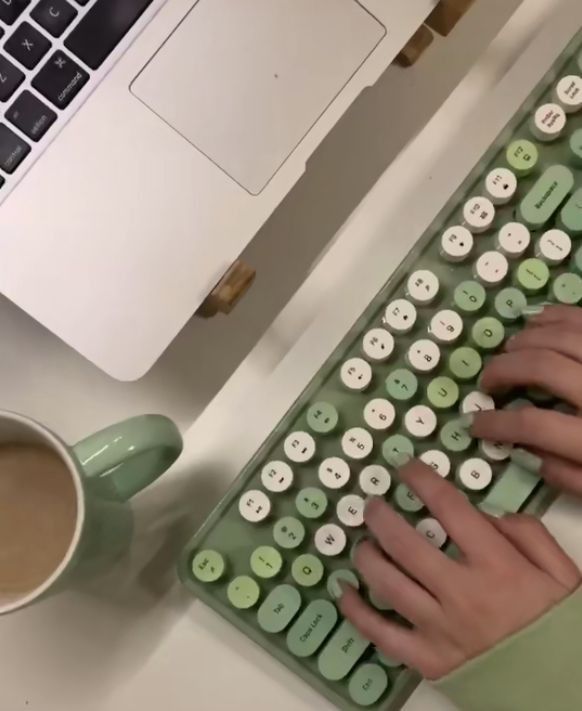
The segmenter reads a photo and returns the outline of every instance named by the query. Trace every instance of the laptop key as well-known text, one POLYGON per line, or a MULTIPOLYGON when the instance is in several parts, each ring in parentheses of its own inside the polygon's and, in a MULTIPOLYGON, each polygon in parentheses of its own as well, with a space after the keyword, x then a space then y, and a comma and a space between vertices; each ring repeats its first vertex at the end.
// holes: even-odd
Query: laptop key
POLYGON ((79 12, 66 0, 41 0, 31 12, 31 16, 35 21, 55 38, 60 37, 73 21, 79 12))
POLYGON ((41 69, 32 82, 33 87, 57 108, 64 109, 70 104, 89 80, 89 74, 61 50, 57 50, 41 69))
POLYGON ((0 0, 0 20, 9 25, 13 25, 30 3, 31 0, 0 0))
MULTIPOLYGON (((5 50, 20 63, 30 70, 36 67, 36 66, 49 50, 51 46, 51 42, 27 22, 23 22, 8 39, 5 44, 5 50)), ((4 0, 0 0, 1 5, 4 0)))
POLYGON ((0 124, 0 167, 5 173, 12 174, 18 167, 30 152, 30 146, 12 131, 5 124, 0 124))
POLYGON ((57 114, 48 107, 39 99, 29 91, 24 91, 16 100, 6 113, 7 120, 15 126, 23 133, 34 141, 39 141, 57 119, 57 114))
POLYGON ((10 62, 8 59, 1 55, 0 56, 0 101, 7 101, 13 95, 17 88, 21 85, 25 78, 24 73, 10 62))

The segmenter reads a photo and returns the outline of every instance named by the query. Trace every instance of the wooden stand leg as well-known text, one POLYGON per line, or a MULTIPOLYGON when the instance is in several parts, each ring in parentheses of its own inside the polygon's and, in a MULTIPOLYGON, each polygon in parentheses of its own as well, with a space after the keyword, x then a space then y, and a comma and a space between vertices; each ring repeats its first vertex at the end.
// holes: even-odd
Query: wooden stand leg
POLYGON ((204 318, 210 318, 216 316, 218 313, 229 314, 249 289, 256 277, 256 273, 254 269, 241 261, 237 261, 232 266, 197 311, 197 315, 204 318))
POLYGON ((432 43, 434 39, 432 32, 426 25, 422 25, 396 58, 395 63, 400 66, 405 67, 413 66, 432 43))
POLYGON ((470 8, 474 4, 475 0, 441 0, 427 20, 427 25, 439 34, 447 37, 454 28, 470 8))

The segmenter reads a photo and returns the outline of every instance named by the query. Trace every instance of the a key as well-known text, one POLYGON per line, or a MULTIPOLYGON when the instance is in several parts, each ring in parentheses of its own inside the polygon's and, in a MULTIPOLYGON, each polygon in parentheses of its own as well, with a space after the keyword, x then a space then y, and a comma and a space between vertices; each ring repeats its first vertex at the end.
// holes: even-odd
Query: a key
MULTIPOLYGON (((25 76, 23 72, 11 63, 8 59, 1 55, 0 56, 0 101, 7 101, 14 93, 24 80, 25 76)), ((2 4, 1 0, 0 1, 0 7, 2 4)))
POLYGON ((49 108, 41 101, 29 91, 24 91, 11 106, 6 113, 7 120, 15 126, 28 137, 34 141, 38 141, 42 138, 57 119, 56 113, 49 108))
POLYGON ((6 126, 0 123, 0 168, 6 173, 11 174, 15 171, 30 152, 30 146, 6 126))
POLYGON ((78 12, 67 0, 41 0, 31 12, 31 16, 35 21, 55 38, 60 37, 77 16, 78 12))
POLYGON ((4 47, 7 53, 13 57, 24 66, 29 69, 35 68, 51 47, 50 41, 31 25, 27 22, 23 22, 7 40, 4 47))
POLYGON ((78 94, 89 79, 89 75, 69 57, 59 49, 41 69, 32 82, 32 86, 57 108, 62 109, 66 108, 78 94))
POLYGON ((32 0, 0 0, 0 20, 6 24, 11 25, 15 23, 22 13, 28 6, 32 0))

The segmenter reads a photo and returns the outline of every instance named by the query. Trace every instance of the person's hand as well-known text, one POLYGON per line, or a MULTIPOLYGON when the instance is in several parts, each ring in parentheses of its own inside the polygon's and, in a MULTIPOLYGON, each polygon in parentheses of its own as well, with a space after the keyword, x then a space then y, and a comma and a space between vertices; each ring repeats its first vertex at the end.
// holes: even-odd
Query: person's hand
POLYGON ((482 390, 492 394, 508 391, 517 387, 530 386, 542 389, 571 405, 574 414, 528 407, 522 409, 491 411, 476 414, 471 429, 473 435, 481 439, 512 444, 527 450, 526 454, 518 450, 516 461, 540 472, 546 481, 553 486, 578 496, 582 495, 582 364, 582 309, 578 307, 549 307, 529 321, 525 329, 508 341, 505 353, 493 359, 484 371, 481 381, 482 390))
POLYGON ((345 585, 340 604, 343 615, 383 653, 418 671, 428 680, 437 680, 531 623, 574 591, 581 583, 580 572, 539 521, 526 516, 514 515, 495 520, 481 513, 452 485, 422 463, 414 462, 401 469, 401 478, 424 502, 460 549, 460 559, 451 559, 432 545, 381 499, 370 500, 365 513, 366 524, 373 539, 362 542, 355 551, 355 565, 373 594, 390 605, 411 624, 411 629, 389 619, 370 607, 353 588, 345 585))

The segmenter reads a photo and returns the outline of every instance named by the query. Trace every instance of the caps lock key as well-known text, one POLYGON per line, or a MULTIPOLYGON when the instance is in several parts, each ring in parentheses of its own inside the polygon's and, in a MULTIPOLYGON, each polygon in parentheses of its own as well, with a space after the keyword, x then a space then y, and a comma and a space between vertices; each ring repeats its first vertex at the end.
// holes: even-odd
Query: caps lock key
POLYGON ((61 50, 57 50, 34 78, 31 85, 57 108, 62 109, 66 108, 78 94, 89 79, 89 74, 61 50))

